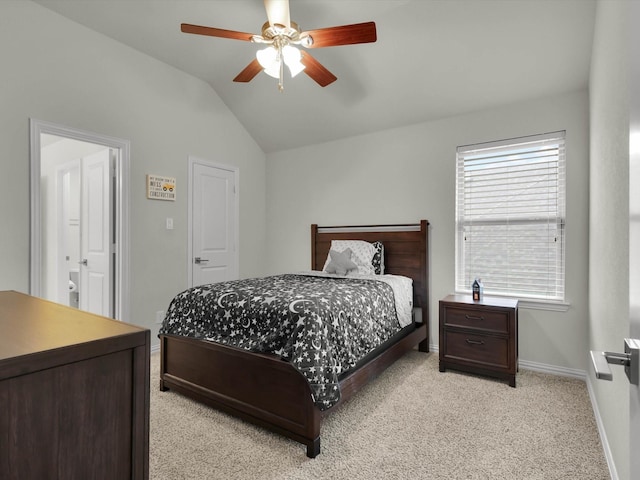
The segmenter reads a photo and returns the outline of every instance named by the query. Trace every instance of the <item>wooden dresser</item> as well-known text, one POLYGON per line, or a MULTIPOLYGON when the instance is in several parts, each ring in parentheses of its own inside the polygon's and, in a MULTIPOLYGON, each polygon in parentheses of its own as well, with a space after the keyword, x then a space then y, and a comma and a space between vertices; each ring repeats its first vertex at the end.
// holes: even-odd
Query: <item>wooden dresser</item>
POLYGON ((148 330, 15 292, 0 292, 0 479, 149 479, 149 370, 150 334, 148 330))
POLYGON ((448 368, 501 378, 509 381, 510 386, 515 387, 518 364, 518 300, 490 297, 484 297, 479 301, 473 301, 471 295, 450 295, 439 302, 439 368, 442 373, 448 368))

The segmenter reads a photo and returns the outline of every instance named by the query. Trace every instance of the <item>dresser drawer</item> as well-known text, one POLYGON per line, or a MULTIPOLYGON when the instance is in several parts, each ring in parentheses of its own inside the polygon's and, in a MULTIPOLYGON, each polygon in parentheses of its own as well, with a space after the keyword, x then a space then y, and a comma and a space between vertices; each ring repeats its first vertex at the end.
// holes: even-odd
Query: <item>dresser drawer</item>
POLYGON ((508 338, 479 335, 448 330, 446 334, 445 343, 445 359, 461 360, 498 368, 509 369, 508 338))
POLYGON ((444 320, 446 325, 479 329, 505 333, 509 333, 509 312, 504 312, 481 309, 466 309, 446 306, 445 310, 445 316, 444 320))

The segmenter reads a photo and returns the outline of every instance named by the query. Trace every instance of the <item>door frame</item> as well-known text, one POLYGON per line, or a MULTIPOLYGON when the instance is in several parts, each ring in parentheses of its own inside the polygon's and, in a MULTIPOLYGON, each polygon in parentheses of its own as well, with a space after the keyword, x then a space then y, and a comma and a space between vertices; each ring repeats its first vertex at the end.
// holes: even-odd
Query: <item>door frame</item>
MULTIPOLYGON (((640 32, 631 26, 640 19, 640 5, 636 2, 630 2, 629 28, 630 32, 629 51, 630 72, 629 79, 630 90, 629 119, 629 334, 631 338, 640 339, 640 256, 637 251, 637 246, 640 239, 640 197, 634 193, 634 187, 640 179, 640 89, 637 84, 640 79, 640 59, 633 47, 640 38, 640 32)), ((640 448, 640 386, 629 384, 629 478, 640 478, 640 458, 636 453, 640 448)))
POLYGON ((30 295, 41 296, 42 257, 41 252, 42 245, 41 236, 41 195, 40 186, 41 164, 41 134, 48 134, 105 146, 118 151, 115 168, 115 203, 114 207, 115 223, 115 261, 114 318, 129 323, 130 305, 130 273, 129 269, 130 249, 130 230, 129 226, 130 212, 129 184, 130 172, 130 141, 95 133, 40 120, 30 118, 30 295))
POLYGON ((235 166, 221 164, 213 162, 194 156, 189 155, 188 160, 188 226, 187 265, 187 278, 188 288, 193 287, 193 187, 194 183, 193 174, 194 165, 201 165, 233 172, 236 192, 235 211, 234 210, 235 222, 235 259, 237 268, 239 273, 239 195, 240 191, 239 186, 239 168, 235 166))

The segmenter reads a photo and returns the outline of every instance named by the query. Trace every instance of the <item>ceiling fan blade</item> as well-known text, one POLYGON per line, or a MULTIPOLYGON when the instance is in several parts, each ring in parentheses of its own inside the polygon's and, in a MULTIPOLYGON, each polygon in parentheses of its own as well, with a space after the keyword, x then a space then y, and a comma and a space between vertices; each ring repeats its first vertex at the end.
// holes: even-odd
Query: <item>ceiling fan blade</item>
POLYGON ((375 42, 377 37, 375 22, 366 22, 364 23, 354 24, 341 26, 331 27, 303 32, 308 35, 313 39, 313 43, 308 48, 316 48, 375 42))
POLYGON ((251 41, 253 34, 210 27, 182 23, 181 26, 181 32, 187 33, 203 35, 224 38, 248 41, 251 41))
POLYGON ((302 51, 301 63, 305 66, 304 72, 321 86, 324 87, 334 82, 337 78, 319 62, 307 52, 302 51))
POLYGON ((233 80, 235 82, 248 82, 252 80, 257 74, 261 72, 263 68, 260 64, 257 59, 255 59, 246 66, 233 80))
POLYGON ((290 28, 290 17, 289 0, 264 0, 265 8, 270 26, 277 24, 279 24, 290 28))

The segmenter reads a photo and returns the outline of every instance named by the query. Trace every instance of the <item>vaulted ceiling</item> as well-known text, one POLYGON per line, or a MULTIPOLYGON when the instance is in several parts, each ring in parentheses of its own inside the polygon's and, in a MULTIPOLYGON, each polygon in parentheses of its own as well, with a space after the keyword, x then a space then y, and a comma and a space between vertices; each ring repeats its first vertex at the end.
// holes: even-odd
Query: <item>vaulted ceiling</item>
POLYGON ((258 0, 35 0, 40 4, 68 18, 199 78, 210 85, 265 152, 273 152, 461 114, 586 88, 588 84, 596 0, 290 0, 291 18, 304 30, 371 21, 377 23, 377 43, 314 49, 312 55, 339 78, 324 89, 303 73, 292 79, 285 75, 284 93, 278 92, 276 80, 262 73, 248 83, 235 83, 231 80, 254 58, 258 46, 249 42, 185 34, 180 31, 181 22, 259 34, 266 17, 263 1, 258 0))

